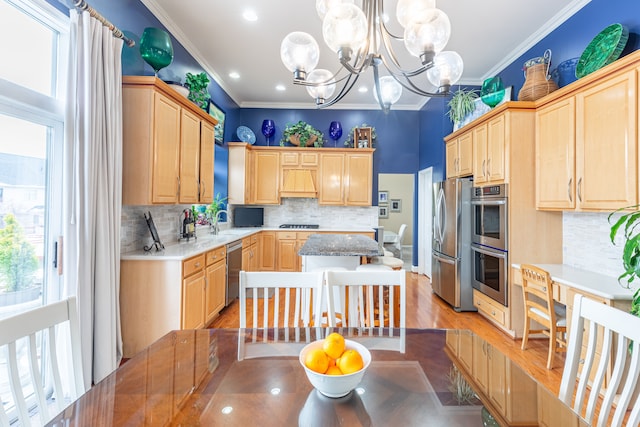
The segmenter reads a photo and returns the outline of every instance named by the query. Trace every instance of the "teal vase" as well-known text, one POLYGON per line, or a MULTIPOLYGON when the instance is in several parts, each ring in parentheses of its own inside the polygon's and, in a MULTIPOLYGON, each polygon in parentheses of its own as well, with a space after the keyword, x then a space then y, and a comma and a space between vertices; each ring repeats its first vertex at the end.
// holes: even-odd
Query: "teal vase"
POLYGON ((480 95, 482 102, 492 108, 499 104, 504 98, 505 90, 502 80, 499 76, 494 76, 496 77, 489 78, 484 81, 482 86, 480 95))

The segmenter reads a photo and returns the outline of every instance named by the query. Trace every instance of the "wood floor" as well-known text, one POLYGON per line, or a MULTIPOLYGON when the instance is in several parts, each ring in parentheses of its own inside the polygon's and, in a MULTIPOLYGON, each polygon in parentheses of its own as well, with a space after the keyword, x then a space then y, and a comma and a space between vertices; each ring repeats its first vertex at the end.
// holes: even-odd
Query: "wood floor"
MULTIPOLYGON (((558 394, 565 358, 564 353, 557 353, 554 360, 554 369, 546 370, 546 363, 548 347, 548 339, 530 339, 526 351, 521 350, 521 339, 515 340, 501 331, 475 312, 467 312, 457 313, 447 304, 433 293, 429 279, 425 276, 407 272, 407 328, 441 328, 468 329, 490 342, 508 356, 530 375, 546 386, 554 395, 558 394)), ((239 303, 236 299, 232 304, 225 308, 211 324, 210 328, 239 328, 239 303)))

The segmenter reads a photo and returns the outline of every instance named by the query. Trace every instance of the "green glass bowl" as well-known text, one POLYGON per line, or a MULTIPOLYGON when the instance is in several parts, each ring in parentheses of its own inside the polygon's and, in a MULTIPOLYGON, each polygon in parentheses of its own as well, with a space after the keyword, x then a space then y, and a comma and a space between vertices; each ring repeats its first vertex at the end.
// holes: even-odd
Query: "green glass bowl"
POLYGON ((576 77, 581 78, 613 62, 618 59, 628 40, 629 34, 627 29, 618 22, 607 27, 598 34, 589 44, 583 52, 576 67, 576 77))

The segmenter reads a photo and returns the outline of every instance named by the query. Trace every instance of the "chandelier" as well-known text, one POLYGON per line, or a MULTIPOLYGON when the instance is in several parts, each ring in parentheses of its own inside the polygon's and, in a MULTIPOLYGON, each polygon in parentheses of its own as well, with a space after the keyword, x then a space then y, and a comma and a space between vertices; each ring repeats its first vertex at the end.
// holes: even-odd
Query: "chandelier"
POLYGON ((388 17, 384 9, 384 0, 361 0, 361 7, 354 4, 354 0, 316 0, 316 9, 323 22, 322 27, 324 41, 337 55, 340 66, 335 73, 325 69, 316 69, 319 59, 319 45, 310 34, 303 32, 291 32, 281 42, 281 58, 286 68, 293 73, 294 84, 305 86, 310 96, 314 98, 318 108, 328 107, 340 101, 353 87, 361 75, 371 67, 374 75, 374 97, 385 112, 400 98, 403 89, 427 97, 440 97, 449 95, 451 86, 460 79, 463 69, 463 60, 457 52, 442 50, 450 38, 450 21, 446 14, 435 7, 435 0, 398 0, 395 17, 404 29, 403 35, 393 35, 387 26, 388 17), (419 58, 413 69, 403 68, 393 50, 392 42, 402 42, 411 55, 419 58), (436 88, 434 92, 423 89, 425 82, 417 82, 418 78, 426 79, 436 88), (387 75, 381 76, 381 70, 385 70, 387 75))

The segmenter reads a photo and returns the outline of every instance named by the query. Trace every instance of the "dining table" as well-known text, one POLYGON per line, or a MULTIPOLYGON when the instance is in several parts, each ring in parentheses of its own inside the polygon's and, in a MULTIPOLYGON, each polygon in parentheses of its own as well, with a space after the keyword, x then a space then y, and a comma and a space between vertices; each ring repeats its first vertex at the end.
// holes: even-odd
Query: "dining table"
POLYGON ((96 384, 51 421, 49 426, 212 426, 216 425, 229 426, 446 426, 557 425, 558 421, 573 423, 580 418, 512 361, 482 338, 467 330, 378 328, 341 328, 308 327, 269 329, 214 329, 180 330, 170 332, 127 361, 103 380, 96 384), (299 353, 304 346, 334 331, 367 347, 371 354, 371 361, 360 383, 343 398, 331 398, 323 395, 312 386, 299 359, 299 353))

